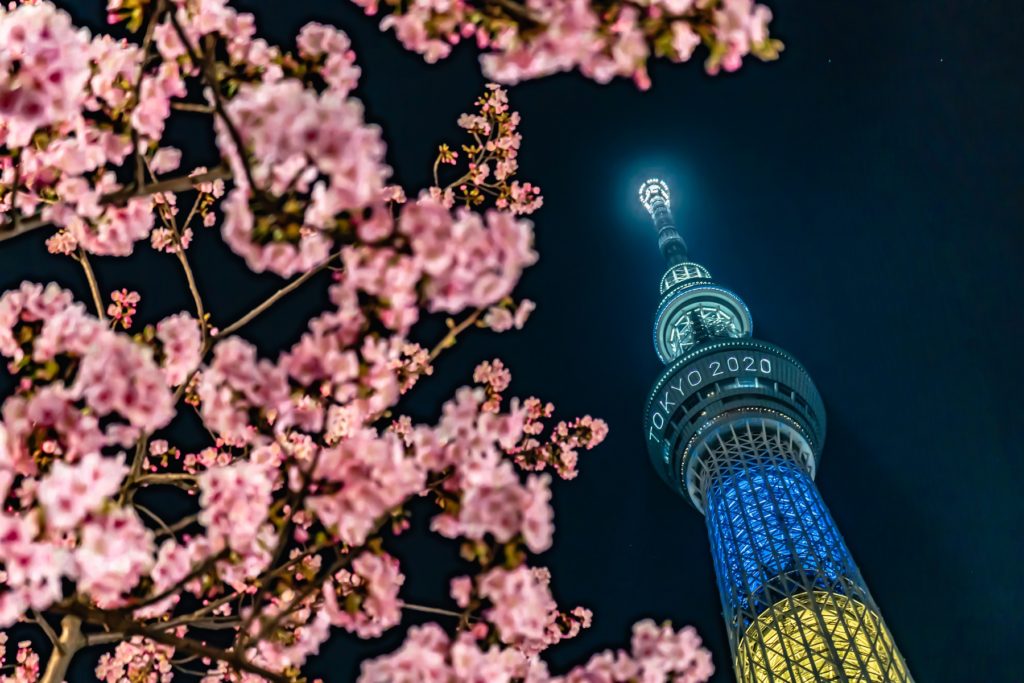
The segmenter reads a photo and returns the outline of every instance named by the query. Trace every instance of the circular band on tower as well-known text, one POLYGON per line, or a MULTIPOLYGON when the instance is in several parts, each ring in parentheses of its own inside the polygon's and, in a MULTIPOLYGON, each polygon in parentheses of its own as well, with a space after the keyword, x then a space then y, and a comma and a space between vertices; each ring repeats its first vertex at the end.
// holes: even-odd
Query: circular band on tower
POLYGON ((696 314, 699 318, 698 322, 707 322, 717 328, 711 331, 711 336, 737 338, 749 337, 752 331, 752 316, 747 306, 737 294, 721 286, 694 280, 689 285, 680 286, 666 293, 656 313, 654 328, 654 344, 656 352, 663 363, 669 363, 703 340, 687 338, 686 332, 696 314))
POLYGON ((660 283, 660 294, 664 295, 667 291, 685 283, 694 281, 695 280, 706 281, 707 284, 711 284, 711 275, 707 268, 698 263, 692 262, 685 262, 674 265, 667 270, 663 276, 660 283))
POLYGON ((706 342, 685 353, 666 367, 650 392, 644 414, 645 436, 651 461, 662 480, 703 511, 703 486, 690 482, 689 468, 694 452, 713 429, 734 419, 753 417, 771 422, 773 431, 793 439, 793 448, 813 476, 825 437, 825 412, 821 398, 808 373, 789 353, 774 345, 756 339, 742 338, 706 342))

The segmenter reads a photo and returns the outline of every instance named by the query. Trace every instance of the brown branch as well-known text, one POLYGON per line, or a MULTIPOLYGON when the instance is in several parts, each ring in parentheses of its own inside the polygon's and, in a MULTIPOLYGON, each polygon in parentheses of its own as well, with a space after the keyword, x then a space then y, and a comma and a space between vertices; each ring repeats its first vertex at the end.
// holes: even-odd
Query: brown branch
MULTIPOLYGON (((153 628, 157 630, 165 630, 174 628, 181 625, 191 625, 195 619, 210 613, 225 604, 241 597, 246 593, 246 589, 241 589, 206 603, 203 607, 189 614, 183 615, 169 621, 156 624, 153 628)), ((312 556, 329 547, 330 543, 322 543, 316 545, 273 570, 259 576, 253 582, 262 585, 267 583, 272 579, 285 573, 308 557, 312 556)))
POLYGON ((86 642, 81 630, 82 618, 73 614, 66 614, 61 621, 62 631, 48 662, 42 678, 40 679, 41 683, 60 683, 64 681, 72 658, 75 654, 86 642))
POLYGON ((119 505, 124 505, 130 495, 134 496, 134 489, 133 484, 135 480, 140 474, 143 462, 145 458, 145 451, 148 441, 149 435, 143 432, 138 440, 132 461, 129 474, 122 486, 118 499, 119 505))
MULTIPOLYGON (((132 113, 136 110, 141 102, 141 89, 145 74, 146 63, 152 44, 154 33, 159 16, 164 12, 165 6, 164 0, 157 0, 153 12, 148 19, 141 48, 142 54, 139 64, 139 72, 133 85, 132 96, 132 113)), ((132 125, 131 130, 132 145, 136 160, 135 171, 135 187, 140 189, 145 183, 145 160, 140 148, 140 142, 137 129, 132 125)))
POLYGON ((105 632, 103 633, 88 634, 84 636, 85 640, 84 647, 90 646, 109 644, 123 641, 125 638, 125 634, 120 632, 105 632))
POLYGON ((214 109, 208 105, 195 103, 186 102, 172 101, 170 107, 175 110, 209 114, 214 114, 214 109))
POLYGON ((197 316, 200 324, 202 335, 204 343, 208 334, 208 323, 204 305, 196 283, 194 273, 190 266, 185 250, 181 235, 175 225, 174 231, 177 244, 176 255, 183 268, 186 278, 189 290, 192 296, 196 309, 197 316))
POLYGON ((255 194, 258 190, 246 155, 245 148, 241 135, 227 114, 219 87, 219 82, 216 76, 211 70, 209 63, 204 59, 199 59, 198 54, 180 23, 175 12, 171 12, 169 16, 173 27, 179 38, 185 47, 190 59, 200 68, 202 76, 210 90, 214 101, 214 108, 216 115, 220 118, 232 140, 242 164, 251 194, 255 194))
MULTIPOLYGON (((101 204, 117 203, 132 198, 148 196, 164 192, 181 192, 193 189, 196 184, 231 178, 231 173, 229 169, 223 166, 219 166, 196 176, 180 176, 145 185, 138 189, 129 187, 104 195, 100 199, 101 204)), ((39 216, 35 217, 18 223, 15 229, 0 232, 0 242, 14 238, 34 230, 50 226, 51 222, 39 216)))
POLYGON ((141 512, 154 521, 155 521, 168 536, 173 536, 173 533, 167 525, 165 521, 154 512, 150 510, 146 507, 136 502, 132 502, 135 509, 141 512))
POLYGON ((175 486, 180 486, 188 482, 195 483, 195 475, 183 473, 161 473, 155 474, 142 475, 136 478, 133 485, 139 488, 146 486, 163 484, 175 486))
MULTIPOLYGON (((304 601, 323 587, 323 581, 312 581, 303 588, 289 604, 271 617, 269 621, 264 621, 261 614, 259 619, 261 627, 253 639, 248 637, 244 630, 240 629, 238 637, 246 643, 259 643, 269 636, 289 615, 301 607, 304 601)), ((329 567, 324 575, 325 581, 351 562, 353 555, 350 553, 344 557, 337 560, 329 567)))
POLYGON ((31 611, 32 615, 32 619, 44 632, 54 647, 54 648, 63 653, 63 646, 54 630, 46 620, 45 617, 33 608, 31 611))
POLYGON ((450 610, 404 602, 401 607, 407 610, 440 615, 456 617, 461 619, 464 615, 458 612, 450 610))
POLYGON ((126 618, 119 626, 126 635, 139 635, 158 643, 171 646, 176 650, 225 662, 234 669, 254 673, 275 683, 290 683, 294 678, 283 675, 260 666, 249 661, 242 653, 232 650, 221 650, 190 639, 181 638, 165 631, 158 631, 144 627, 126 618))
POLYGON ((440 355, 442 351, 454 345, 458 335, 478 320, 483 312, 484 308, 476 308, 470 315, 457 325, 451 328, 444 338, 443 338, 434 346, 429 355, 429 361, 434 361, 440 355))
POLYGON ((228 552, 226 549, 216 554, 209 557, 198 564, 184 577, 176 584, 155 595, 144 599, 139 602, 129 605, 134 611, 159 602, 181 590, 187 583, 211 570, 215 568, 217 562, 227 556, 228 552))
POLYGON ((80 247, 77 259, 82 266, 97 310, 97 316, 102 321, 106 320, 102 299, 95 274, 92 268, 86 251, 80 247))
POLYGON ((62 621, 62 633, 60 638, 65 654, 60 656, 56 651, 52 656, 41 683, 59 683, 64 680, 71 655, 83 646, 115 642, 127 636, 138 635, 160 644, 171 646, 177 651, 225 662, 234 669, 254 673, 274 683, 291 683, 294 678, 269 670, 250 661, 240 652, 215 648, 191 639, 182 638, 170 633, 143 626, 124 613, 99 610, 80 603, 73 603, 69 605, 57 605, 52 609, 65 615, 62 621), (81 631, 82 620, 112 629, 107 633, 84 636, 81 631))
POLYGON ((334 253, 319 264, 280 289, 250 311, 234 322, 217 332, 217 338, 223 338, 243 327, 279 300, 299 287, 329 265, 341 253, 334 253))
POLYGON ((506 10, 509 14, 536 24, 542 24, 540 17, 524 6, 511 0, 493 0, 494 4, 506 10))

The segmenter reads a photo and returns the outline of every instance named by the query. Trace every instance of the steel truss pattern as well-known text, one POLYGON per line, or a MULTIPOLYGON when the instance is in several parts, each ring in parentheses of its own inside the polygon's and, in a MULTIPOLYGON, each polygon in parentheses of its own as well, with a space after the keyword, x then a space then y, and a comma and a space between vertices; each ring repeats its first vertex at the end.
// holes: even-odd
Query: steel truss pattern
POLYGON ((745 420, 717 433, 702 459, 707 470, 705 492, 707 525, 738 681, 742 683, 816 683, 824 681, 847 683, 910 683, 905 666, 855 564, 807 470, 796 443, 769 420, 745 420))

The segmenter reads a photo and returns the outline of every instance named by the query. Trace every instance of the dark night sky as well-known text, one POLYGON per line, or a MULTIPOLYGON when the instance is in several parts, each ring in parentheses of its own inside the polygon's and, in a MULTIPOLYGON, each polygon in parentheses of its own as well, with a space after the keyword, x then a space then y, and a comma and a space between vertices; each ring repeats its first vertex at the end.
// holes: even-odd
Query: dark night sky
MULTIPOLYGON (((858 2, 778 0, 772 31, 788 45, 779 63, 750 63, 737 75, 709 79, 696 64, 653 66, 654 90, 641 94, 625 81, 604 88, 567 74, 514 87, 511 102, 523 114, 522 176, 543 186, 546 205, 536 217, 541 262, 525 276, 521 291, 541 306, 525 331, 498 337, 481 333, 441 360, 436 379, 424 386, 409 410, 423 418, 485 358, 500 355, 514 370, 513 393, 548 397, 567 415, 590 413, 607 419, 613 431, 604 446, 584 456, 578 480, 556 486, 557 529, 555 547, 539 560, 554 570, 556 594, 563 605, 586 604, 596 612, 594 628, 551 653, 558 670, 598 649, 627 643, 629 625, 645 615, 696 625, 714 653, 720 683, 732 678, 702 518, 658 480, 648 465, 641 429, 642 402, 660 367, 649 342, 661 265, 653 233, 635 201, 636 184, 651 171, 664 174, 672 185, 677 218, 694 257, 743 297, 754 313, 756 335, 792 351, 810 370, 826 400, 830 429, 818 482, 918 682, 1024 681, 1014 654, 1024 633, 1020 530, 1024 513, 1017 390, 1024 382, 1021 254, 1024 217, 1024 64, 1018 50, 1024 7, 1019 1, 874 0, 858 2)), ((409 190, 426 186, 436 143, 457 138, 454 119, 471 104, 483 82, 469 48, 436 66, 426 66, 345 1, 245 2, 270 40, 285 44, 311 18, 336 23, 351 33, 365 74, 359 93, 387 135, 397 177, 409 190)), ((145 323, 189 305, 173 264, 142 247, 135 263, 98 260, 105 289, 127 286, 142 290, 145 323)), ((226 321, 280 284, 269 278, 256 283, 209 232, 196 241, 200 286, 226 321)), ((397 548, 410 575, 404 594, 410 601, 444 605, 447 580, 457 566, 455 545, 422 536, 423 517, 397 548)), ((0 285, 5 290, 23 279, 57 279, 85 295, 80 275, 70 263, 54 265, 38 236, 3 245, 0 285)), ((300 320, 319 306, 317 285, 247 330, 269 354, 298 337, 300 320)), ((395 632, 367 647, 339 637, 316 661, 316 671, 331 681, 354 678, 360 656, 392 649, 402 636, 395 632)), ((83 1, 71 9, 81 21, 98 13, 83 1)), ((203 138, 183 138, 191 153, 202 154, 203 138)))

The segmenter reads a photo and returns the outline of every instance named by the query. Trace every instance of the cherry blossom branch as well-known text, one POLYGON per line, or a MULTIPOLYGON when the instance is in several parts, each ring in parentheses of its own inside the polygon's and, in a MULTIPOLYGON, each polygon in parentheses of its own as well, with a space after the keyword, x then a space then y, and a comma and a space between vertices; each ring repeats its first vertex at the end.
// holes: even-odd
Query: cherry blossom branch
MULTIPOLYGON (((291 535, 295 512, 301 507, 301 496, 309 487, 323 451, 319 449, 302 475, 302 482, 296 489, 289 492, 286 503, 288 512, 286 518, 282 523, 280 533, 274 550, 271 555, 270 567, 278 562, 286 546, 291 535)), ((251 625, 253 620, 259 613, 267 594, 265 583, 261 583, 253 600, 251 612, 240 629, 241 633, 246 633, 251 625)))
POLYGON ((130 613, 99 610, 80 603, 73 603, 67 606, 55 606, 53 610, 64 614, 62 621, 62 632, 59 640, 64 652, 55 651, 51 657, 41 683, 61 683, 64 679, 73 654, 84 646, 114 641, 114 632, 118 632, 121 640, 125 636, 138 635, 157 643, 170 646, 179 651, 224 662, 234 669, 254 673, 274 683, 290 683, 293 679, 255 664, 238 651, 219 649, 191 639, 182 638, 170 633, 145 626, 131 618, 130 613), (89 637, 82 634, 81 627, 83 621, 110 628, 112 632, 89 637))
POLYGON ((461 619, 464 615, 458 612, 450 610, 428 606, 420 605, 412 603, 404 602, 402 606, 403 608, 411 611, 455 617, 461 619))
POLYGON ((41 615, 34 607, 31 611, 32 615, 32 619, 44 632, 56 650, 63 651, 63 647, 59 640, 58 636, 42 614, 41 615))
POLYGON ((68 668, 74 655, 86 642, 81 630, 82 619, 78 616, 73 614, 67 614, 62 618, 61 625, 62 629, 48 663, 40 683, 61 683, 65 680, 68 668))
MULTIPOLYGON (((232 175, 230 170, 222 165, 205 172, 192 176, 179 176, 163 180, 136 188, 129 187, 104 195, 100 200, 101 204, 115 203, 132 198, 143 197, 165 192, 181 192, 193 189, 196 184, 218 180, 230 179, 232 175)), ((38 229, 50 226, 52 222, 38 216, 27 220, 16 221, 13 229, 0 232, 0 243, 38 229)))
POLYGON ((87 253, 84 249, 80 248, 77 259, 82 266, 84 271, 97 312, 97 317, 102 321, 106 322, 106 317, 98 284, 96 277, 90 263, 87 253))
POLYGON ((511 0, 494 0, 495 4, 505 9, 510 14, 526 20, 536 24, 541 24, 541 19, 524 6, 511 0))
POLYGON ((141 488, 147 486, 165 484, 188 489, 192 487, 186 484, 195 482, 195 476, 191 474, 181 473, 160 473, 158 474, 150 474, 137 477, 134 482, 134 487, 141 488))
POLYGON ((286 296, 324 269, 334 260, 339 257, 340 251, 333 254, 316 266, 277 291, 261 303, 233 323, 218 331, 216 337, 223 338, 235 332, 246 325, 282 298, 286 296))
MULTIPOLYGON (((132 96, 132 109, 137 108, 141 101, 141 89, 145 74, 145 67, 152 45, 152 41, 158 18, 165 11, 165 0, 157 0, 154 10, 147 23, 142 45, 142 54, 139 64, 139 72, 133 85, 132 96)), ((135 126, 131 126, 131 138, 136 161, 135 166, 135 187, 142 187, 145 183, 145 173, 146 167, 144 157, 140 149, 140 143, 138 131, 135 126)))
POLYGON ((176 254, 183 268, 186 278, 195 306, 202 334, 203 340, 207 339, 208 331, 208 323, 203 302, 197 286, 194 274, 191 268, 182 243, 180 234, 175 229, 175 238, 178 244, 176 254))
POLYGON ((228 550, 222 550, 222 551, 207 558, 197 565, 184 577, 176 584, 157 594, 131 605, 133 609, 138 609, 159 602, 181 590, 184 586, 192 580, 201 576, 211 569, 215 568, 216 562, 227 556, 228 550))
POLYGON ((170 105, 173 110, 210 114, 214 114, 214 108, 204 104, 186 102, 174 101, 170 105))
POLYGON ((202 75, 208 86, 214 101, 214 111, 225 127, 235 146, 251 191, 255 194, 258 190, 246 154, 241 135, 227 114, 219 88, 219 79, 211 71, 209 64, 205 58, 200 60, 197 52, 180 23, 175 12, 170 12, 169 16, 172 26, 185 48, 190 58, 200 69, 202 75))
POLYGON ((134 481, 140 474, 142 465, 149 436, 144 432, 137 441, 135 452, 131 462, 130 471, 123 484, 118 498, 119 504, 123 505, 130 497, 134 495, 134 481))
POLYGON ((126 635, 139 635, 161 644, 170 646, 184 652, 225 662, 232 668, 256 674, 275 683, 291 683, 294 679, 270 670, 253 663, 241 653, 233 650, 223 650, 189 639, 181 638, 165 631, 159 631, 142 626, 128 618, 123 618, 118 625, 126 635))
POLYGON ((83 647, 108 644, 123 641, 126 634, 119 632, 102 632, 104 633, 87 634, 84 636, 85 640, 83 647))
MULTIPOLYGON (((261 627, 254 638, 245 638, 244 627, 240 630, 239 637, 244 638, 244 642, 251 643, 259 643, 265 639, 293 612, 300 607, 305 600, 315 592, 321 589, 323 581, 311 581, 309 585, 305 586, 286 607, 278 612, 268 621, 264 621, 260 618, 261 627)), ((351 562, 353 554, 349 553, 345 557, 339 558, 328 568, 324 575, 324 580, 332 576, 351 562)))
POLYGON ((173 537, 174 533, 164 520, 157 515, 156 513, 144 506, 137 503, 133 503, 135 509, 141 512, 154 521, 159 525, 166 535, 173 537))
MULTIPOLYGON (((180 229, 175 214, 164 206, 160 207, 159 215, 165 226, 171 230, 176 248, 175 253, 183 269, 191 295, 193 299, 202 334, 204 344, 208 334, 208 322, 206 318, 204 305, 196 283, 194 275, 186 254, 186 247, 182 237, 183 230, 187 230, 196 212, 202 197, 201 192, 194 200, 190 211, 180 229)), ((155 181, 156 177, 147 161, 142 157, 146 170, 155 181)))
POLYGON ((429 355, 429 361, 434 361, 440 355, 442 351, 454 345, 459 334, 475 323, 480 317, 485 310, 482 308, 477 308, 460 323, 450 328, 448 333, 434 346, 429 355))
MULTIPOLYGON (((219 607, 243 596, 247 590, 237 590, 229 594, 208 602, 201 608, 189 614, 157 624, 153 628, 157 630, 165 630, 174 628, 181 625, 190 625, 197 619, 214 611, 219 607)), ((318 544, 273 570, 260 575, 255 581, 264 585, 272 579, 285 573, 308 557, 316 554, 329 547, 329 543, 318 544)))

